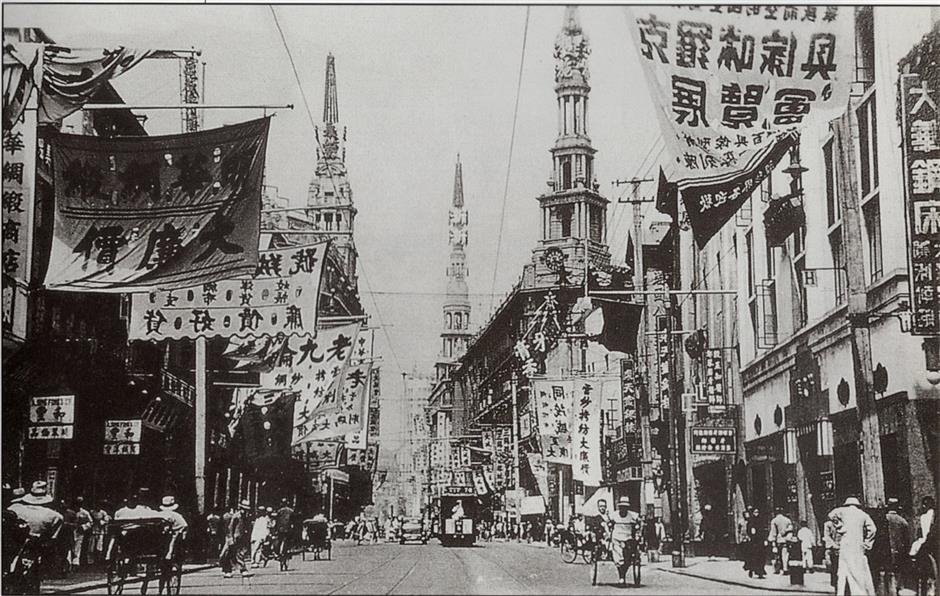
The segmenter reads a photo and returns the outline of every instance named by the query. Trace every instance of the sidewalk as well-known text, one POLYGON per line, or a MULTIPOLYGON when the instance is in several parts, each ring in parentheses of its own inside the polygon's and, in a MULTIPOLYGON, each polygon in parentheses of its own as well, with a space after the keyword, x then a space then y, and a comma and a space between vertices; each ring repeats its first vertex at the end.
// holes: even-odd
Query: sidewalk
MULTIPOLYGON (((104 568, 99 567, 95 569, 75 571, 62 578, 43 579, 41 587, 41 593, 65 593, 80 592, 107 587, 107 574, 104 568)), ((217 566, 214 564, 184 564, 184 574, 205 570, 217 566)), ((126 583, 135 584, 141 582, 140 578, 129 577, 126 583)))

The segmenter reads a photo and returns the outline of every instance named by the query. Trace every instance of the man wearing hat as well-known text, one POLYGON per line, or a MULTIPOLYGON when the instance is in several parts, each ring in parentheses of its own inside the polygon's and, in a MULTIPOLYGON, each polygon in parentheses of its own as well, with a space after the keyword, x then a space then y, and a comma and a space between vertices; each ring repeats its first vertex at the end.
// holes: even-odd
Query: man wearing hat
POLYGON ((885 518, 887 542, 885 550, 886 559, 881 566, 884 574, 886 596, 897 596, 897 580, 906 561, 911 544, 911 536, 910 527, 906 519, 899 514, 900 504, 898 498, 890 497, 887 502, 887 511, 885 518))
POLYGON ((876 531, 876 527, 871 517, 861 509, 859 500, 855 497, 848 497, 843 506, 836 508, 830 512, 828 518, 833 521, 839 538, 839 560, 837 574, 837 594, 845 594, 847 587, 853 596, 868 595, 874 596, 876 592, 866 554, 873 547, 876 531))
POLYGON ((160 512, 162 517, 172 524, 171 528, 172 538, 167 553, 166 558, 171 559, 177 545, 184 537, 188 524, 183 516, 177 511, 179 506, 173 495, 167 495, 162 498, 160 508, 160 512))
POLYGON ((61 529, 64 522, 64 516, 47 506, 53 502, 53 498, 48 493, 48 486, 46 482, 41 480, 33 483, 29 493, 25 495, 18 501, 13 503, 8 509, 14 513, 27 524, 31 535, 51 539, 56 537, 61 529))
POLYGON ((18 487, 12 490, 12 499, 11 504, 18 502, 26 495, 26 490, 22 487, 18 487))
POLYGON ((249 517, 250 503, 247 499, 242 499, 239 504, 238 510, 231 515, 226 531, 226 543, 222 552, 220 564, 223 570, 223 576, 227 578, 232 577, 233 562, 238 562, 242 577, 248 577, 252 575, 248 567, 250 560, 251 521, 249 517))
POLYGON ((616 511, 611 516, 611 551, 614 563, 617 568, 621 585, 626 583, 627 562, 626 557, 627 553, 635 553, 637 548, 637 539, 640 520, 639 514, 631 510, 629 498, 625 496, 618 499, 616 511))
POLYGON ((788 530, 793 531, 793 524, 789 517, 784 514, 784 508, 779 506, 775 508, 775 515, 771 521, 767 542, 772 545, 774 554, 774 574, 788 573, 788 559, 789 559, 786 536, 788 530))

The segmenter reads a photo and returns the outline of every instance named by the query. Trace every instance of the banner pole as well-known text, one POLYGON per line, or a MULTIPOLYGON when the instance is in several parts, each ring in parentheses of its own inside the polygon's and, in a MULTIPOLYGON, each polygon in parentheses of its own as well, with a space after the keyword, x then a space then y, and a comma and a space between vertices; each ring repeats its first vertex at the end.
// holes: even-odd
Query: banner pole
POLYGON ((206 508, 205 472, 206 462, 206 440, 207 404, 206 361, 207 341, 205 337, 200 336, 195 339, 195 456, 195 486, 198 512, 204 516, 206 508))

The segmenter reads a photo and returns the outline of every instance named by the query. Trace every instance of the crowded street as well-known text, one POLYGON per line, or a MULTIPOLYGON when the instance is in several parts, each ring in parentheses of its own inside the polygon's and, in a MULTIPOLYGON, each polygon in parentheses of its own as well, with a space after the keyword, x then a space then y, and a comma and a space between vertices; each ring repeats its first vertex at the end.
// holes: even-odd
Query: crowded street
POLYGON ((936 596, 940 564, 940 29, 940 5, 521 4, 499 1, 481 4, 3 3, 2 272, 1 593, 318 594, 835 594, 839 596, 936 596))

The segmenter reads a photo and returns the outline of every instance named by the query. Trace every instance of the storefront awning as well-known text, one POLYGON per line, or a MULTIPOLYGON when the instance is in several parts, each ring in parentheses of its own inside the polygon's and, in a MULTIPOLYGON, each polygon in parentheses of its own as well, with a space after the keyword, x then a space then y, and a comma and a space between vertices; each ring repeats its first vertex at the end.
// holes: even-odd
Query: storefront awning
POLYGON ((523 498, 520 504, 520 515, 541 515, 545 513, 545 503, 542 496, 530 496, 523 498))

